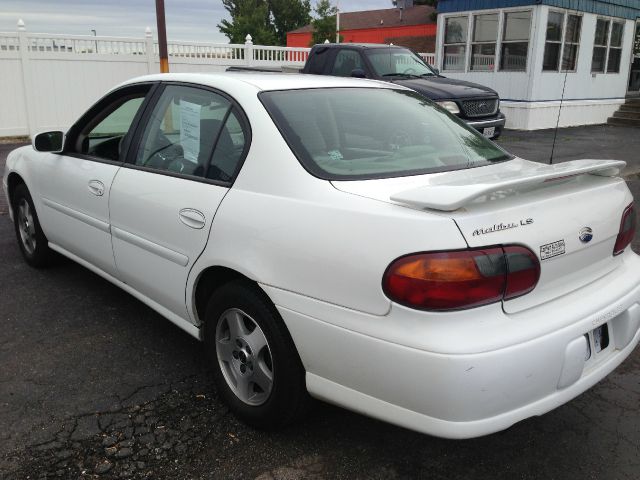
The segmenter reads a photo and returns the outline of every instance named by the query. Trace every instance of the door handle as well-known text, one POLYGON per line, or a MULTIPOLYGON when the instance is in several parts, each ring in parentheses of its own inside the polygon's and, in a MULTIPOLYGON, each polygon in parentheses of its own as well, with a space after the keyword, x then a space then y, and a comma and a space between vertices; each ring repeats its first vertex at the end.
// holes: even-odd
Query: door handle
POLYGON ((179 211, 179 218, 182 223, 191 228, 198 229, 202 229, 206 223, 206 219, 203 213, 197 210, 189 208, 185 208, 179 211))
POLYGON ((91 193, 97 196, 103 196, 104 194, 105 187, 103 183, 101 181, 97 180, 91 180, 88 184, 88 188, 91 193))

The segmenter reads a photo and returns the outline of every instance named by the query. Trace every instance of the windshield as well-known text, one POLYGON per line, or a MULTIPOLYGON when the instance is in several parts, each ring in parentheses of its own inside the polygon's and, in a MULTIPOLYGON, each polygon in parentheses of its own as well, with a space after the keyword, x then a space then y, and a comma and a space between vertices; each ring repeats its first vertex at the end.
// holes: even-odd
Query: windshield
POLYGON ((389 76, 435 76, 434 71, 418 56, 409 50, 397 48, 380 49, 366 50, 364 51, 377 75, 382 77, 389 76))
POLYGON ((323 88, 264 92, 260 94, 260 98, 292 150, 308 171, 318 177, 326 179, 368 179, 422 174, 482 166, 512 158, 509 154, 449 113, 413 91, 382 88, 323 88))

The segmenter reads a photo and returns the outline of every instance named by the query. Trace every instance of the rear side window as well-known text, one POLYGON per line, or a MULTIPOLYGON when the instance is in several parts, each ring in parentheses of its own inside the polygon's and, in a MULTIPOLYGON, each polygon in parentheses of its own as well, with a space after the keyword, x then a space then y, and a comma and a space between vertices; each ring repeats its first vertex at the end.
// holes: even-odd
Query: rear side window
POLYGON ((330 56, 331 49, 327 48, 320 47, 313 51, 313 55, 309 57, 311 59, 309 69, 306 73, 315 74, 323 74, 325 70, 325 67, 330 56))
POLYGON ((230 181, 234 175, 245 148, 245 132, 232 103, 226 98, 212 91, 191 87, 175 85, 170 85, 165 88, 148 120, 135 157, 135 164, 142 167, 225 182, 230 181))
POLYGON ((368 179, 411 175, 447 171, 481 166, 512 158, 509 154, 449 113, 412 91, 376 88, 332 88, 263 92, 260 98, 296 156, 313 175, 326 179, 368 179))

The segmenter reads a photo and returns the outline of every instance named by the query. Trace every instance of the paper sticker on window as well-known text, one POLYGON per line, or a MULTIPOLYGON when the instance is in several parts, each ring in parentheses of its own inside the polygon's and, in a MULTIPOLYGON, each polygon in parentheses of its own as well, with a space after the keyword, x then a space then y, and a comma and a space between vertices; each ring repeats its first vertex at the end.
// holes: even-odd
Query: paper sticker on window
POLYGON ((336 150, 332 150, 332 151, 327 152, 330 158, 335 161, 342 160, 343 158, 343 156, 340 151, 336 150))
POLYGON ((180 100, 180 142, 183 148, 185 159, 190 161, 197 162, 199 154, 200 144, 200 116, 201 106, 197 104, 180 100))

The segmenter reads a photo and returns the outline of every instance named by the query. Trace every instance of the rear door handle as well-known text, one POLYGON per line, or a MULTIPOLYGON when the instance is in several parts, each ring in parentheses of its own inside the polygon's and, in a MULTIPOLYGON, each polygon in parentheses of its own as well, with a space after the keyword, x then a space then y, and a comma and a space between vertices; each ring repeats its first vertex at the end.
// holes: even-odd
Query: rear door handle
POLYGON ((101 181, 97 180, 91 180, 88 184, 88 188, 91 193, 97 196, 103 196, 104 194, 105 187, 103 183, 101 181))
POLYGON ((206 223, 206 219, 203 213, 197 210, 189 208, 185 208, 179 211, 179 218, 182 223, 191 228, 198 229, 202 229, 206 223))

